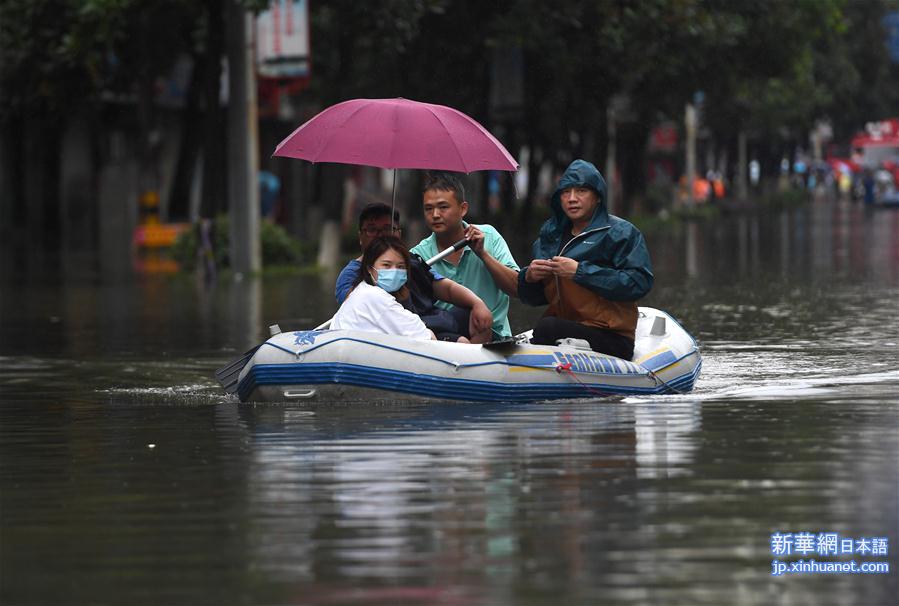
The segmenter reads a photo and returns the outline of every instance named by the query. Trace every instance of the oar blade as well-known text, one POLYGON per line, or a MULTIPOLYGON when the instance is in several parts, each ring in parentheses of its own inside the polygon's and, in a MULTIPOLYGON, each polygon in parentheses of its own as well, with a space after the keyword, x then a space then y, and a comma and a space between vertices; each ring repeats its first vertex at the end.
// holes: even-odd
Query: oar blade
POLYGON ((507 337, 505 338, 496 340, 482 344, 482 347, 489 350, 514 348, 518 343, 517 339, 514 337, 507 337))
POLYGON ((256 346, 237 359, 233 360, 215 372, 215 377, 227 394, 233 394, 237 392, 240 373, 246 364, 253 356, 260 346, 256 346))

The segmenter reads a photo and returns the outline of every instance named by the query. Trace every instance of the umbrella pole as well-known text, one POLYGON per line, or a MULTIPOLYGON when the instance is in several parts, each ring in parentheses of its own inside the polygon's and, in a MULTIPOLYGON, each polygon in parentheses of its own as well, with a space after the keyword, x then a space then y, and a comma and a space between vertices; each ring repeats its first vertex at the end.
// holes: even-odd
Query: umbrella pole
POLYGON ((393 168, 393 189, 390 218, 391 216, 391 235, 394 235, 395 222, 395 211, 396 189, 397 168, 393 168))

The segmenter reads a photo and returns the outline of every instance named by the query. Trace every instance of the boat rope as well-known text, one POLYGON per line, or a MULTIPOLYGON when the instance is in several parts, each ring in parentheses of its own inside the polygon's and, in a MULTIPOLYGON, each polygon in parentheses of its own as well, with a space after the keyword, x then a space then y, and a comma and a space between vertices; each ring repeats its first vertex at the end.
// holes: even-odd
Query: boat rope
POLYGON ((566 373, 576 380, 576 382, 586 389, 590 393, 599 397, 605 397, 610 395, 606 393, 596 389, 582 381, 572 370, 572 362, 562 363, 557 365, 555 369, 558 374, 566 373))
POLYGON ((648 375, 659 384, 664 386, 668 389, 674 394, 683 395, 689 392, 680 390, 676 388, 659 377, 656 373, 651 370, 647 370, 648 375))
MULTIPOLYGON (((572 363, 558 364, 555 369, 558 374, 566 373, 572 377, 579 384, 594 395, 602 397, 609 395, 583 382, 572 370, 572 363)), ((648 376, 661 385, 665 386, 673 394, 683 395, 689 392, 678 389, 662 379, 655 373, 651 370, 647 370, 648 376)))

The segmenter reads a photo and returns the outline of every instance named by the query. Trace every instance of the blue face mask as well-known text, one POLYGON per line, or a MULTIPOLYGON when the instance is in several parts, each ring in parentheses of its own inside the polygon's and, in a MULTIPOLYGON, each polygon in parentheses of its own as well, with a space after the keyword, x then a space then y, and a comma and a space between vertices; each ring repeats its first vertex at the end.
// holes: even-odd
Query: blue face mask
POLYGON ((377 269, 377 285, 389 293, 397 292, 407 281, 407 269, 377 269))

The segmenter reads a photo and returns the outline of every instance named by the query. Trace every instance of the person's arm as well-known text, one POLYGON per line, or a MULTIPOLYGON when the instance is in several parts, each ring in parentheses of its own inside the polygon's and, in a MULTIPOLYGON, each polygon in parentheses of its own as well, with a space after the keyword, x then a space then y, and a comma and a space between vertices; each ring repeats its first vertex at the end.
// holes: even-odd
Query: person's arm
POLYGON ((479 256, 484 263, 498 287, 510 296, 518 298, 518 276, 519 272, 499 263, 494 257, 485 251, 479 256))
MULTIPOLYGON (((469 224, 465 231, 465 235, 471 249, 482 261, 496 284, 503 292, 513 297, 518 297, 518 281, 519 271, 497 260, 485 247, 485 234, 474 225, 469 224)), ((511 254, 507 255, 511 258, 511 254)))
POLYGON ((648 251, 642 234, 635 229, 617 242, 607 261, 590 260, 578 261, 563 257, 554 257, 551 261, 555 263, 557 268, 556 275, 573 279, 576 283, 595 292, 606 299, 613 301, 635 301, 647 295, 652 288, 654 280, 648 251))
POLYGON ((342 269, 337 278, 335 286, 335 295, 338 305, 342 305, 353 287, 353 283, 357 277, 360 264, 354 260, 349 263, 342 269))
POLYGON ((645 268, 616 268, 599 265, 582 260, 578 265, 574 278, 575 282, 593 291, 611 301, 636 301, 647 295, 653 286, 654 278, 653 274, 645 268))
POLYGON ((521 269, 518 280, 518 296, 523 303, 533 306, 539 306, 548 304, 543 285, 542 279, 551 275, 541 264, 547 262, 542 260, 534 260, 530 265, 521 269))
POLYGON ((493 320, 492 312, 480 298, 470 289, 447 278, 434 281, 433 286, 435 298, 460 307, 471 309, 470 324, 470 333, 478 333, 492 328, 493 320))

